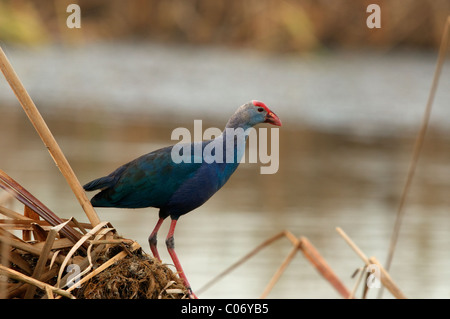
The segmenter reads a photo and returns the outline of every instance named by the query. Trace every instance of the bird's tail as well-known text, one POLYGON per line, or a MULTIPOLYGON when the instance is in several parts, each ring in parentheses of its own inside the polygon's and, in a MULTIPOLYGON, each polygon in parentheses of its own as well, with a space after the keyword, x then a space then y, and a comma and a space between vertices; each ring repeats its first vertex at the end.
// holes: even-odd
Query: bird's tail
POLYGON ((94 180, 84 185, 83 187, 85 191, 92 191, 100 189, 102 190, 106 188, 110 187, 114 185, 115 179, 114 177, 109 175, 109 176, 102 177, 94 180))

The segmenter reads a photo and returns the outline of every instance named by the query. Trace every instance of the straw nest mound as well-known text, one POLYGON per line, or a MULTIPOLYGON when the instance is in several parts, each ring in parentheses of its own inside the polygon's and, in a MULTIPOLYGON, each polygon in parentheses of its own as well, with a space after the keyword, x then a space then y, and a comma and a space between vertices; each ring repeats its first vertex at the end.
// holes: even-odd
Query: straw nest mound
MULTIPOLYGON (((188 298, 189 294, 181 279, 165 264, 144 253, 142 248, 132 249, 131 245, 123 243, 102 250, 99 254, 91 254, 92 266, 87 274, 97 273, 88 280, 73 283, 68 286, 62 283, 63 289, 71 288, 71 296, 80 299, 183 299, 188 298), (102 267, 108 263, 111 264, 106 268, 102 267), (110 263, 112 259, 117 259, 114 263, 110 263), (75 288, 78 283, 79 287, 75 288)), ((12 276, 6 278, 9 288, 7 294, 8 298, 26 298, 27 285, 23 285, 22 277, 12 276)), ((58 265, 53 265, 41 279, 50 285, 58 287, 58 265)), ((15 250, 33 273, 37 267, 39 258, 31 254, 15 250)), ((44 290, 38 289, 27 298, 45 298, 46 294, 44 290)), ((11 263, 11 270, 22 271, 18 265, 11 263)), ((76 255, 73 260, 80 260, 85 259, 80 255, 76 255)), ((62 273, 66 278, 71 274, 67 270, 62 273)), ((65 252, 61 249, 61 254, 65 252)))
MULTIPOLYGON (((75 294, 77 298, 84 299, 178 299, 187 298, 188 292, 186 288, 174 272, 165 265, 153 258, 143 253, 141 248, 129 253, 128 256, 118 261, 111 266, 92 278, 80 288, 78 292, 75 294)), ((98 266, 112 258, 121 251, 120 247, 114 246, 98 258, 96 262, 98 266)))
POLYGON ((0 188, 5 190, 24 205, 24 213, 17 212, 3 206, 0 197, 0 298, 47 298, 51 299, 60 297, 88 299, 178 299, 187 298, 189 294, 181 279, 166 265, 144 253, 139 244, 133 240, 122 238, 114 227, 107 221, 100 221, 94 226, 90 223, 78 222, 75 218, 63 219, 58 216, 13 179, 0 169, 0 188))

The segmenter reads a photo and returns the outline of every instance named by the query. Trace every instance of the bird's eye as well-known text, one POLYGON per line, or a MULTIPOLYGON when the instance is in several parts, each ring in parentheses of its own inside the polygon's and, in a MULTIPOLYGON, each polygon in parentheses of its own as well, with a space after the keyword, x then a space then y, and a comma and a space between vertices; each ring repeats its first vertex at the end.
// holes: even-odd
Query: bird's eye
POLYGON ((259 109, 258 107, 258 112, 263 112, 264 110, 264 108, 260 107, 259 109))

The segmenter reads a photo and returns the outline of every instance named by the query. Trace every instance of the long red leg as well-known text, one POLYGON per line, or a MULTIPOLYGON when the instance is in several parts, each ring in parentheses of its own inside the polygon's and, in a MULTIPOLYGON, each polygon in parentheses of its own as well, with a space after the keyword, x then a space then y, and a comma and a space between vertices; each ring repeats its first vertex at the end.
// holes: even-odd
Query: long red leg
POLYGON ((154 257, 161 261, 157 248, 157 234, 164 220, 164 218, 159 218, 157 223, 153 230, 148 239, 150 247, 151 250, 154 257))
POLYGON ((183 280, 186 287, 189 290, 190 294, 189 298, 197 299, 197 297, 192 291, 191 287, 183 270, 181 265, 175 252, 174 241, 174 234, 175 228, 177 221, 176 219, 172 219, 168 234, 166 239, 166 243, 168 251, 173 261, 179 275, 182 279, 183 280))

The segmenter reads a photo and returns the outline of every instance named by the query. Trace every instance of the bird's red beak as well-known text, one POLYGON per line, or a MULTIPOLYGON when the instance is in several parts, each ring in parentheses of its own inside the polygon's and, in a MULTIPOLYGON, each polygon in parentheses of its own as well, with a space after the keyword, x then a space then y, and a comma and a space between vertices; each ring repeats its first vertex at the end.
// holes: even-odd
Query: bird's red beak
POLYGON ((282 126, 281 120, 279 118, 276 114, 271 111, 269 111, 266 116, 265 119, 264 123, 270 123, 270 124, 278 126, 282 126))

